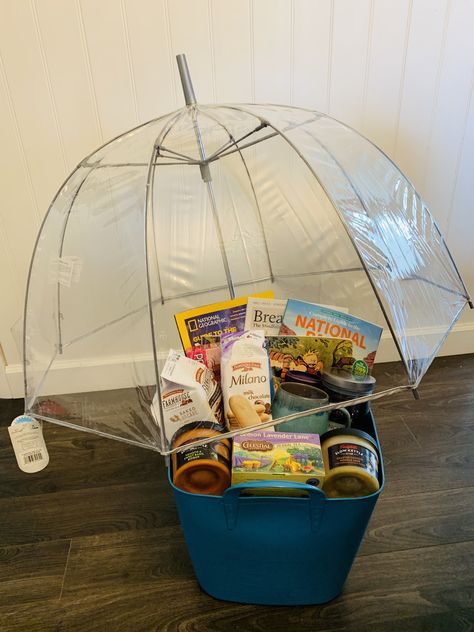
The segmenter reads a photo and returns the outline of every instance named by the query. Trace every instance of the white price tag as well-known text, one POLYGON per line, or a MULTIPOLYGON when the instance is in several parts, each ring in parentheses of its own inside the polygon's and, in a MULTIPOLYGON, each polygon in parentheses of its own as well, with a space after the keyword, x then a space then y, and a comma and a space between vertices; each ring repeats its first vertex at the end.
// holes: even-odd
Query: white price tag
POLYGON ((22 415, 14 419, 8 430, 19 468, 24 472, 29 473, 35 473, 45 468, 49 462, 49 456, 43 436, 42 429, 42 422, 26 415, 22 415))

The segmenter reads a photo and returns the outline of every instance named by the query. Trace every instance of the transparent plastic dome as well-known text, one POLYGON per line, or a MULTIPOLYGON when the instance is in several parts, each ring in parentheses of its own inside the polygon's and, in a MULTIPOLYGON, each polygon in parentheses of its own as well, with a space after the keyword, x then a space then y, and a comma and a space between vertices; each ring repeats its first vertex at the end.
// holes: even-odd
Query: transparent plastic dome
POLYGON ((435 221, 412 185, 384 153, 349 127, 323 114, 293 107, 269 105, 193 105, 126 132, 85 159, 60 189, 45 217, 33 254, 27 292, 24 328, 25 411, 37 418, 72 426, 169 454, 170 448, 164 436, 162 415, 153 410, 153 397, 159 390, 161 369, 170 349, 182 349, 174 314, 195 307, 270 290, 276 298, 291 298, 346 307, 350 313, 384 327, 384 336, 392 337, 406 370, 406 379, 366 398, 379 397, 404 388, 416 388, 466 303, 470 298, 435 221), (102 374, 98 389, 70 383, 66 394, 58 375, 74 366, 76 376, 92 366, 102 374), (115 367, 108 380, 110 362, 115 367))

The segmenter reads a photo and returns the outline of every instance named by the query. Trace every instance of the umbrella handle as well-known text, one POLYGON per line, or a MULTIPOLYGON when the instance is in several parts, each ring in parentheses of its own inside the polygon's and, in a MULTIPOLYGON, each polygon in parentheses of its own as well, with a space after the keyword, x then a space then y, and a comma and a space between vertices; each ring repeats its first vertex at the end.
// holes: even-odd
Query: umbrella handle
POLYGON ((192 105, 196 103, 196 99, 192 82, 185 54, 178 54, 176 57, 183 91, 185 99, 186 105, 192 105))

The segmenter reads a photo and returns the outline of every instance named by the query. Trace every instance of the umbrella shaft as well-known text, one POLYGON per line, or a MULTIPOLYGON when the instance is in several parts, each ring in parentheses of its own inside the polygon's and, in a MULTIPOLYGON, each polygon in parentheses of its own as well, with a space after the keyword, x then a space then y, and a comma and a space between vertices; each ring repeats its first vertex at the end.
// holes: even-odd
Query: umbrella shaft
POLYGON ((235 291, 229 264, 225 247, 223 235, 220 223, 212 181, 212 177, 203 142, 201 130, 198 123, 195 110, 193 113, 193 125, 201 161, 200 168, 202 180, 206 185, 215 225, 220 250, 228 287, 231 299, 235 299, 235 291))

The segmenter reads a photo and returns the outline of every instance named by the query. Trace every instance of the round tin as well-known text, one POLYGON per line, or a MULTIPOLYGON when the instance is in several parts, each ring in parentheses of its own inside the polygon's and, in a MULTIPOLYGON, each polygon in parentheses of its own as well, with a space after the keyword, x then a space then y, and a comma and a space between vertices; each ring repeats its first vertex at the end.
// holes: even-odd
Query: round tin
MULTIPOLYGON (((376 382, 375 378, 370 375, 362 377, 357 377, 352 375, 346 371, 339 369, 332 369, 322 374, 322 387, 328 394, 331 403, 336 402, 340 402, 360 397, 371 394, 374 390, 376 382)), ((369 402, 365 402, 351 406, 347 404, 347 408, 353 421, 367 414, 370 408, 369 402)))

